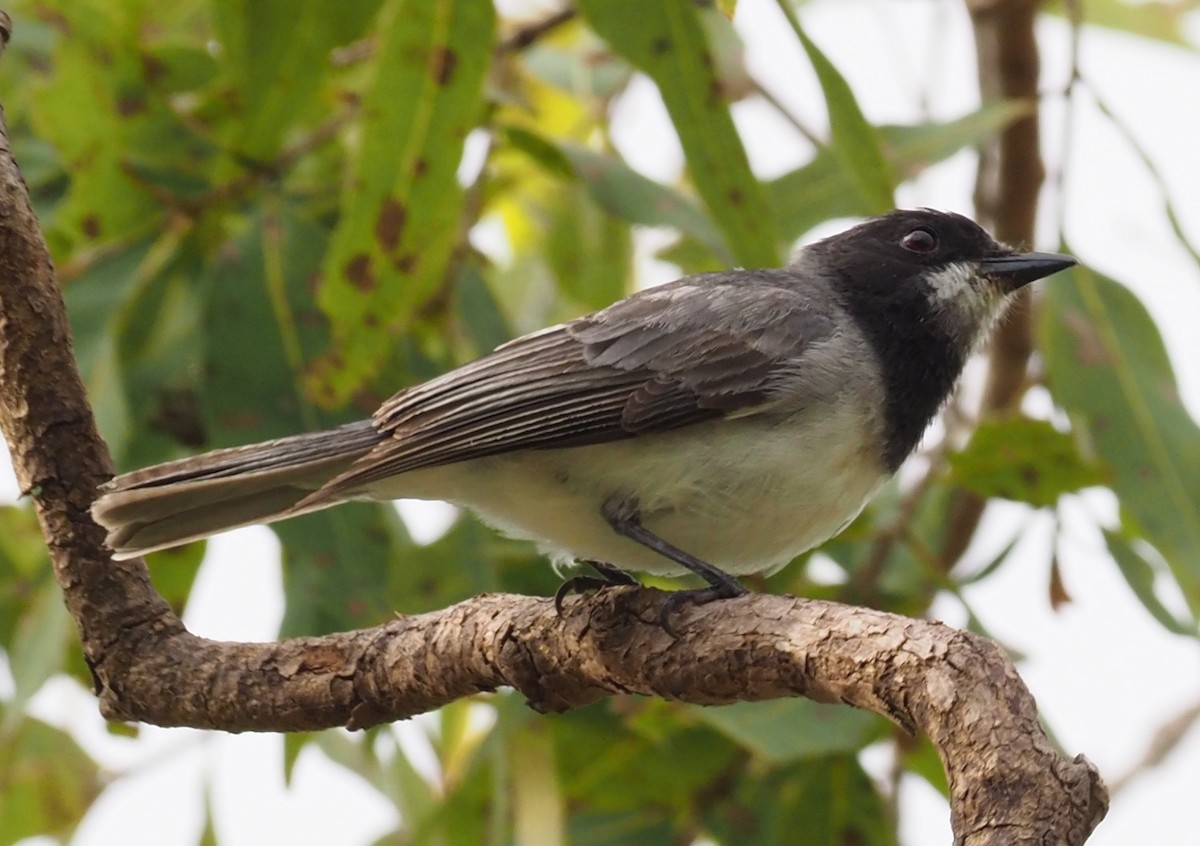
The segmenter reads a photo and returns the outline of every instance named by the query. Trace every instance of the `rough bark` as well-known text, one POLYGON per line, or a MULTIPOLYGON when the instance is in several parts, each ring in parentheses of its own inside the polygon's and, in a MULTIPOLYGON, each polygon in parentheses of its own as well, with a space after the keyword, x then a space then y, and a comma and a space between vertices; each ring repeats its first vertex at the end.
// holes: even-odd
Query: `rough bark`
MULTIPOLYGON (((569 602, 561 619, 548 599, 487 594, 432 614, 404 617, 374 629, 271 643, 223 643, 191 635, 152 586, 142 561, 112 562, 87 511, 95 489, 111 473, 111 460, 98 434, 72 355, 68 325, 46 246, 9 147, 0 109, 0 422, 22 490, 33 499, 69 611, 77 625, 102 712, 109 719, 235 731, 285 731, 340 726, 362 728, 419 713, 468 695, 509 685, 540 711, 564 711, 612 693, 636 693, 707 705, 797 695, 870 709, 933 739, 949 775, 956 844, 1082 844, 1107 810, 1107 793, 1094 767, 1081 756, 1070 761, 1055 750, 1038 725, 1035 703, 1002 650, 982 638, 935 623, 826 602, 757 595, 686 610, 673 619, 681 637, 671 637, 658 626, 664 593, 625 587, 569 602)), ((0 33, 6 40, 11 22, 0 12, 0 33)))

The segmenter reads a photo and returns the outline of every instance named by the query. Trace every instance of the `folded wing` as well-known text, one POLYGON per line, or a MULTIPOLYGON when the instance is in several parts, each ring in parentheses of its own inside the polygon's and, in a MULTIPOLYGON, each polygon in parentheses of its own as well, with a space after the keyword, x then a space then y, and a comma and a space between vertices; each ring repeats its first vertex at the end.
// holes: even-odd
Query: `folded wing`
POLYGON ((796 287, 780 283, 780 271, 709 274, 650 289, 587 317, 519 338, 476 361, 391 397, 373 416, 375 427, 385 439, 312 497, 316 501, 402 472, 524 449, 549 449, 605 442, 676 428, 723 416, 751 414, 774 406, 781 399, 785 379, 802 378, 804 351, 834 335, 833 318, 817 312, 796 287))

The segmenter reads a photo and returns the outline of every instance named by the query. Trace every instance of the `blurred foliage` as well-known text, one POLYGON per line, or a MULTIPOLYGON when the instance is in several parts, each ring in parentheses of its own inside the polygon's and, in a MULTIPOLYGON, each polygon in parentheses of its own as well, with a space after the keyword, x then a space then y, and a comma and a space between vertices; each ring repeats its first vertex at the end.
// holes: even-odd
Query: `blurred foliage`
MULTIPOLYGON (((894 127, 870 124, 839 71, 795 21, 796 51, 808 57, 825 96, 831 137, 794 170, 765 181, 754 176, 730 107, 758 95, 725 0, 713 8, 683 0, 641 5, 637 15, 607 0, 579 0, 576 13, 546 25, 497 19, 490 0, 179 0, 17 0, 15 36, 0 65, 0 99, 66 292, 79 360, 103 431, 121 468, 361 418, 393 391, 472 358, 514 335, 610 303, 637 284, 638 236, 646 226, 670 235, 659 256, 686 271, 776 263, 809 229, 831 218, 871 214, 890 206, 897 183, 990 137, 1031 106, 998 102, 952 120, 894 127), (663 183, 636 171, 610 140, 615 104, 639 73, 656 84, 684 152, 683 175, 663 183)), ((874 715, 797 700, 705 709, 619 697, 560 717, 536 717, 506 694, 443 708, 430 737, 439 775, 416 770, 387 728, 353 738, 337 731, 287 738, 284 768, 316 749, 396 804, 403 829, 386 842, 445 844, 895 843, 890 790, 867 778, 856 755, 868 743, 896 744, 899 766, 946 790, 935 754, 874 715)), ((950 491, 961 488, 1050 510, 1086 486, 1109 485, 1122 502, 1122 522, 1105 533, 1117 567, 1152 615, 1171 631, 1195 637, 1200 603, 1200 432, 1181 404, 1157 329, 1133 294, 1085 267, 1047 287, 1039 328, 1048 385, 1065 416, 983 420, 955 454, 932 448, 929 475, 913 488, 893 486, 821 554, 844 569, 845 583, 816 582, 800 563, 756 585, 922 614, 935 594, 991 575, 1013 545, 971 574, 948 573, 939 558, 950 491), (1171 583, 1183 590, 1185 610, 1160 595, 1171 583)), ((392 508, 361 504, 276 526, 284 551, 287 633, 319 633, 380 623, 393 613, 433 609, 486 590, 552 593, 558 579, 532 550, 463 517, 436 543, 415 545, 392 508)), ((32 515, 25 507, 0 507, 0 644, 12 682, 0 688, 0 846, 37 833, 67 839, 103 786, 100 769, 70 736, 29 716, 26 706, 52 675, 88 681, 32 515)), ((1123 2, 1089 4, 1100 23, 1180 41, 1168 4, 1150 4, 1131 19, 1123 2)), ((203 546, 153 556, 155 582, 177 609, 186 604, 203 546)), ((201 842, 217 843, 219 829, 206 817, 201 842)))

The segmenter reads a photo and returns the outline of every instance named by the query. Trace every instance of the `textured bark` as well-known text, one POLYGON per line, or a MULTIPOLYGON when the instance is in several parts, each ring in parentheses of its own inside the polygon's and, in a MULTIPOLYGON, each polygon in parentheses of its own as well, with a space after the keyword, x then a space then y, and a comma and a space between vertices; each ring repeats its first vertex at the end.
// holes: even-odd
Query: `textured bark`
MULTIPOLYGON (((981 150, 974 197, 977 219, 1003 241, 1017 245, 1030 245, 1033 240, 1039 194, 1045 175, 1039 140, 1039 114, 1037 109, 1013 122, 981 150)), ((1040 0, 967 0, 975 37, 981 98, 984 103, 1015 99, 1038 103, 1039 94, 1040 58, 1034 31, 1040 0)), ((1020 291, 990 341, 988 378, 981 405, 981 416, 1017 409, 1025 391, 1027 366, 1034 347, 1030 289, 1020 291)), ((946 537, 940 555, 947 571, 960 559, 974 535, 985 506, 985 500, 973 493, 959 492, 951 499, 946 537)))
MULTIPOLYGON (((416 714, 468 695, 510 685, 540 711, 564 711, 612 693, 635 693, 706 705, 798 695, 870 709, 933 739, 949 774, 953 825, 957 844, 1082 844, 1108 808, 1104 785, 1084 758, 1066 759, 1053 748, 1038 724, 1035 704, 1003 651, 982 638, 934 623, 834 603, 756 595, 685 610, 673 620, 682 636, 670 637, 657 623, 666 594, 639 588, 609 589, 592 598, 571 600, 560 619, 547 599, 507 595, 484 595, 435 613, 401 618, 375 629, 262 644, 216 642, 193 636, 155 591, 142 561, 111 562, 87 511, 96 486, 111 474, 111 459, 98 435, 74 361, 63 305, 45 245, 8 144, 0 110, 0 422, 22 490, 33 498, 70 613, 76 622, 102 711, 107 718, 232 731, 292 731, 337 726, 362 728, 416 714)), ((0 36, 10 24, 0 12, 0 36)))

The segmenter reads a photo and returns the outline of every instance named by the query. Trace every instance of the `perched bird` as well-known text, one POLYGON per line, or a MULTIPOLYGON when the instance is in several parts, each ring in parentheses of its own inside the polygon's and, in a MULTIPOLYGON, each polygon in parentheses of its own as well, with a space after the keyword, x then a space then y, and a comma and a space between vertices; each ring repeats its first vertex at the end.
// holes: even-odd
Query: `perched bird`
POLYGON ((709 587, 676 593, 672 606, 745 593, 733 575, 774 570, 845 528, 912 451, 1010 296, 1024 285, 1075 264, 1070 256, 1010 250, 963 215, 900 209, 805 247, 783 268, 705 273, 639 292, 598 312, 518 338, 482 358, 392 396, 367 420, 325 431, 208 453, 118 476, 105 487, 91 509, 118 559, 183 544, 230 528, 279 520, 353 500, 436 499, 465 506, 508 535, 532 540, 555 560, 589 562, 609 582, 631 582, 626 570, 665 574, 697 573, 709 587))

